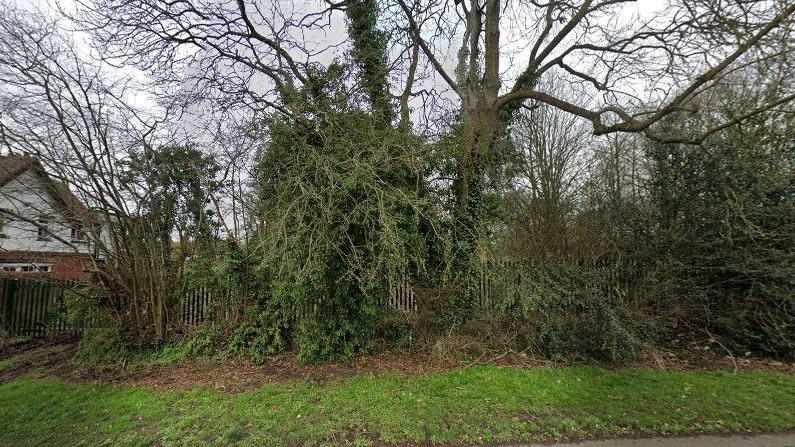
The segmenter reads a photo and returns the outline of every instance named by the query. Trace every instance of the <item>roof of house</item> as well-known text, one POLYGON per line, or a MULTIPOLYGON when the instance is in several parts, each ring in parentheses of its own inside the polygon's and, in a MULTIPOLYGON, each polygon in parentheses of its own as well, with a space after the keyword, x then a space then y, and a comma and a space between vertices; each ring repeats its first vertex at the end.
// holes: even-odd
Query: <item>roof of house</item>
POLYGON ((55 180, 46 172, 37 158, 29 155, 8 154, 10 155, 0 155, 0 188, 30 168, 44 181, 53 197, 55 198, 65 214, 69 217, 75 217, 86 216, 88 212, 87 208, 72 192, 67 184, 55 180))
POLYGON ((8 155, 0 156, 0 186, 3 186, 29 168, 30 168, 37 164, 37 160, 33 157, 25 155, 18 155, 12 154, 8 155))

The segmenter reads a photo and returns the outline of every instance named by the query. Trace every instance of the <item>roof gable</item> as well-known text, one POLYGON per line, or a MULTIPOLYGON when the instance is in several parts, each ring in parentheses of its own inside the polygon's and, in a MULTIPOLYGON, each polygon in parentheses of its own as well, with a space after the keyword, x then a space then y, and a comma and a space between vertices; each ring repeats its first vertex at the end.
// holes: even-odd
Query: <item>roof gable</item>
POLYGON ((46 190, 53 199, 53 205, 57 207, 61 213, 70 218, 83 218, 88 216, 88 210, 84 204, 72 193, 67 184, 55 180, 49 176, 40 163, 35 157, 24 155, 6 155, 0 157, 0 187, 4 186, 14 179, 30 170, 41 180, 46 190))
POLYGON ((0 156, 0 187, 3 186, 13 179, 22 174, 26 170, 33 167, 38 164, 37 160, 33 157, 22 155, 8 155, 4 156, 0 156))

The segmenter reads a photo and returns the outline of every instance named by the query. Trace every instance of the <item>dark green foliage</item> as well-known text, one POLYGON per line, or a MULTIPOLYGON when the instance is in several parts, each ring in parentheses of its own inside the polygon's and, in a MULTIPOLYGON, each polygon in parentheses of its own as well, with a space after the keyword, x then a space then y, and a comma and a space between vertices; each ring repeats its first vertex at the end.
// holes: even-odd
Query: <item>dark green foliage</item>
POLYGON ((418 229, 418 216, 424 211, 415 191, 416 168, 412 160, 416 155, 409 136, 387 129, 364 113, 352 113, 330 115, 317 132, 310 132, 277 119, 270 123, 270 141, 258 164, 257 176, 261 205, 269 227, 263 244, 265 264, 273 279, 272 295, 274 302, 294 324, 292 335, 301 357, 309 362, 372 351, 374 330, 383 310, 389 291, 389 279, 422 267, 426 244, 418 229))
POLYGON ((264 362, 265 356, 275 354, 286 350, 289 346, 289 334, 287 325, 288 319, 281 308, 270 303, 249 307, 246 321, 236 329, 226 341, 226 347, 225 352, 231 355, 249 359, 257 363, 264 362))
MULTIPOLYGON (((306 83, 278 85, 279 99, 286 113, 261 117, 248 130, 259 146, 252 179, 257 235, 246 242, 213 240, 218 225, 208 206, 207 191, 218 188, 216 162, 190 146, 167 147, 133 156, 129 175, 147 184, 148 195, 139 200, 163 259, 172 261, 171 235, 180 234, 180 250, 190 245, 193 252, 165 265, 161 289, 174 294, 173 284, 207 287, 215 292, 214 317, 187 342, 194 355, 229 355, 261 362, 268 356, 294 347, 302 361, 319 362, 374 352, 378 343, 413 349, 418 333, 430 350, 459 349, 474 360, 487 350, 520 350, 551 359, 621 362, 638 360, 664 338, 695 330, 728 341, 731 349, 789 358, 795 357, 795 152, 788 123, 769 117, 721 132, 701 147, 644 143, 629 139, 600 140, 586 164, 584 136, 575 132, 542 132, 547 126, 572 127, 577 122, 527 115, 531 139, 509 138, 522 124, 519 100, 502 108, 498 117, 465 103, 456 121, 434 145, 412 134, 404 119, 396 130, 387 62, 388 36, 378 29, 379 4, 372 0, 343 2, 351 42, 350 63, 307 67, 306 83), (420 294, 418 315, 412 318, 387 309, 391 281, 409 278, 420 294), (550 146, 532 154, 517 144, 550 146)), ((83 353, 114 352, 111 334, 87 337, 83 353)), ((535 87, 538 75, 531 70, 519 76, 518 87, 535 87)), ((671 116, 696 133, 703 125, 688 116, 671 116)), ((134 233, 130 247, 147 238, 134 233)))
POLYGON ((226 352, 228 336, 222 332, 221 326, 216 324, 205 324, 198 329, 186 342, 186 350, 191 357, 212 357, 226 352))
POLYGON ((626 276, 634 269, 626 265, 591 266, 557 262, 538 266, 493 268, 490 296, 486 306, 509 318, 509 323, 517 333, 516 348, 547 358, 569 360, 592 360, 614 362, 625 362, 635 360, 643 354, 647 344, 654 341, 656 322, 650 311, 651 296, 644 297, 642 302, 628 290, 626 284, 632 281, 626 276))
POLYGON ((393 130, 381 117, 364 112, 344 91, 345 70, 332 70, 317 78, 329 97, 338 98, 333 107, 320 104, 306 105, 316 116, 311 127, 275 115, 265 122, 266 140, 256 165, 255 179, 262 219, 267 222, 260 248, 264 271, 268 273, 272 302, 267 305, 281 312, 293 344, 304 361, 320 361, 372 351, 375 328, 383 312, 389 292, 389 279, 423 270, 426 249, 425 236, 419 230, 420 218, 427 214, 427 203, 419 196, 423 151, 422 141, 400 130, 393 130))
POLYGON ((788 358, 795 358, 795 143, 777 131, 777 127, 770 118, 719 134, 699 148, 673 145, 653 145, 648 150, 654 162, 652 174, 652 197, 658 207, 656 236, 661 258, 671 263, 678 282, 677 294, 684 296, 688 320, 698 327, 711 329, 716 335, 727 337, 739 349, 788 358))
POLYGON ((88 368, 110 368, 126 361, 130 354, 130 346, 125 342, 123 334, 118 327, 100 327, 96 328, 87 328, 84 332, 74 356, 74 362, 79 365, 88 368))
POLYGON ((388 126, 394 117, 394 111, 392 106, 387 77, 389 73, 386 56, 387 48, 387 38, 384 32, 377 29, 378 5, 375 0, 355 0, 348 3, 346 10, 346 14, 348 18, 348 32, 353 44, 351 55, 361 72, 360 76, 376 121, 388 126))
POLYGON ((102 198, 117 207, 113 215, 97 216, 102 222, 102 236, 95 234, 91 241, 96 251, 102 254, 105 262, 99 263, 95 285, 102 289, 103 298, 99 303, 132 343, 143 346, 165 342, 172 317, 180 298, 179 293, 186 280, 183 268, 193 249, 206 250, 215 236, 219 224, 210 205, 210 194, 219 187, 217 178, 220 168, 214 158, 189 145, 135 148, 121 164, 117 179, 104 181, 118 181, 119 185, 111 197, 102 198))
POLYGON ((216 178, 221 168, 213 157, 190 145, 182 146, 164 146, 154 150, 144 151, 132 154, 127 173, 130 182, 144 182, 147 195, 141 199, 139 204, 146 210, 147 218, 156 223, 165 240, 170 240, 172 231, 190 237, 214 235, 218 224, 213 210, 210 206, 209 192, 219 187, 216 178))
POLYGON ((275 114, 251 128, 251 135, 262 142, 255 168, 254 181, 260 220, 265 223, 256 246, 240 249, 230 242, 220 269, 211 251, 189 263, 191 275, 209 287, 234 291, 226 305, 243 313, 227 323, 215 321, 203 330, 208 343, 200 343, 199 351, 223 350, 227 354, 261 360, 263 356, 294 346, 302 360, 314 362, 373 351, 376 327, 384 311, 389 292, 389 280, 410 273, 417 277, 424 268, 427 235, 434 232, 433 219, 426 216, 428 207, 422 195, 423 168, 422 142, 404 130, 395 130, 390 126, 394 115, 389 94, 386 63, 386 36, 376 29, 378 9, 376 2, 364 0, 345 5, 351 39, 353 67, 332 63, 327 69, 311 68, 305 87, 282 86, 282 101, 306 113, 301 121, 275 114), (353 72, 354 67, 365 92, 364 99, 349 91, 346 81, 353 72), (221 347, 213 333, 223 334, 221 347))
POLYGON ((375 348, 374 335, 389 295, 389 280, 423 269, 427 246, 420 222, 429 230, 429 219, 422 220, 427 208, 421 195, 423 165, 422 142, 403 130, 395 130, 390 126, 394 115, 388 87, 386 60, 386 36, 376 29, 379 8, 375 1, 361 0, 346 4, 349 33, 353 41, 351 55, 366 95, 365 106, 345 87, 345 78, 350 75, 349 68, 335 63, 325 72, 313 72, 311 85, 284 96, 294 105, 309 112, 309 124, 273 115, 264 125, 266 140, 256 166, 256 188, 263 220, 267 222, 262 245, 263 269, 269 276, 270 298, 256 319, 257 325, 238 331, 239 338, 263 341, 265 351, 283 347, 288 337, 304 361, 316 362, 338 357, 348 358, 359 352, 369 353, 375 348))
POLYGON ((223 256, 214 256, 218 252, 208 251, 205 255, 212 257, 198 256, 192 258, 188 264, 186 290, 192 290, 197 286, 206 287, 213 295, 211 317, 188 342, 190 355, 198 356, 212 356, 219 355, 243 358, 259 363, 267 356, 286 350, 290 347, 290 336, 289 327, 293 320, 273 299, 270 273, 262 266, 262 254, 248 246, 241 246, 231 239, 222 244, 223 256))
POLYGON ((393 309, 386 312, 379 324, 375 337, 388 346, 406 349, 411 349, 413 344, 413 320, 412 315, 406 311, 393 309))

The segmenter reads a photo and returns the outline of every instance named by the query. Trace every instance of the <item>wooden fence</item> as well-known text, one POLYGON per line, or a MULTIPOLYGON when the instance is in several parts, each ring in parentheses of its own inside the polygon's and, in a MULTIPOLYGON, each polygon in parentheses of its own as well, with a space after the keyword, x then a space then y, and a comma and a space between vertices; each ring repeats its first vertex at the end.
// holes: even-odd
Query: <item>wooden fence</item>
MULTIPOLYGON (((0 315, 2 319, 2 328, 7 335, 41 336, 65 333, 76 333, 93 323, 89 321, 71 322, 67 319, 64 297, 65 291, 77 284, 73 282, 36 279, 21 279, 1 278, 0 283, 0 315)), ((221 303, 228 303, 233 291, 214 292, 204 287, 197 287, 187 293, 181 303, 177 321, 185 325, 196 325, 216 317, 217 312, 228 314, 235 309, 225 309, 221 303)), ((388 304, 391 308, 408 312, 416 312, 418 308, 417 298, 407 277, 392 283, 388 304)), ((481 306, 493 306, 495 284, 494 275, 490 273, 481 275, 478 286, 479 301, 481 306)))
POLYGON ((189 292, 186 296, 181 305, 180 316, 180 323, 187 325, 196 325, 211 318, 211 308, 213 300, 213 296, 209 289, 205 287, 199 287, 189 292))
MULTIPOLYGON (((180 314, 181 323, 187 325, 197 325, 214 317, 214 312, 224 311, 221 306, 214 305, 218 299, 225 299, 231 296, 231 291, 220 292, 213 292, 203 287, 199 287, 187 294, 181 305, 180 314)), ((494 308, 498 291, 503 284, 498 278, 513 277, 512 282, 518 283, 521 279, 517 272, 515 264, 506 261, 490 264, 488 269, 479 277, 476 292, 480 307, 494 308)), ((405 277, 398 281, 392 281, 390 293, 387 304, 390 308, 415 313, 418 309, 418 301, 409 279, 405 277)), ((226 309, 227 313, 231 309, 226 309)))
POLYGON ((390 293, 389 301, 388 303, 391 308, 399 310, 403 310, 409 312, 417 312, 417 300, 414 292, 408 279, 404 277, 403 279, 392 283, 390 293))
POLYGON ((37 279, 2 278, 0 282, 0 313, 3 332, 9 335, 36 336, 77 333, 83 329, 85 322, 75 322, 68 319, 65 310, 64 294, 69 288, 74 287, 75 282, 37 279))
MULTIPOLYGON (((218 312, 222 312, 229 316, 234 309, 226 309, 222 303, 227 303, 233 291, 214 291, 205 287, 199 286, 187 293, 180 306, 179 315, 179 322, 185 325, 196 325, 216 317, 218 312)), ((404 279, 393 283, 391 287, 390 295, 387 303, 391 308, 411 312, 417 312, 417 299, 408 280, 404 279)))
MULTIPOLYGON (((500 291, 505 285, 506 280, 516 286, 521 285, 521 278, 518 267, 514 262, 506 260, 489 262, 477 280, 476 294, 479 306, 486 308, 494 308, 500 291)), ((403 279, 392 283, 389 301, 390 308, 412 312, 417 312, 417 297, 408 278, 404 277, 403 279)))

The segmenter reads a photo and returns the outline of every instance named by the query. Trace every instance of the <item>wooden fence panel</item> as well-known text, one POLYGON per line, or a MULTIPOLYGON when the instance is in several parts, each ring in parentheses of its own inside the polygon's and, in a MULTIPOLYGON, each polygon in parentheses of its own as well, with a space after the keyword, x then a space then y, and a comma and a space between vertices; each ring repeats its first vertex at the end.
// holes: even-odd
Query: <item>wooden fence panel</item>
MULTIPOLYGON (((179 311, 179 323, 189 326, 197 325, 217 317, 230 317, 238 312, 226 305, 230 300, 235 291, 230 290, 220 291, 212 291, 205 287, 199 286, 186 292, 179 311)), ((411 312, 417 312, 416 296, 412 290, 410 282, 407 278, 392 283, 388 302, 390 308, 411 312)))
MULTIPOLYGON (((0 279, 0 325, 8 335, 42 336, 55 333, 77 333, 85 327, 95 324, 94 319, 71 323, 66 319, 63 295, 67 289, 77 284, 73 282, 60 282, 48 280, 14 279, 0 279)), ((187 292, 181 304, 178 321, 185 325, 198 325, 217 316, 230 316, 240 310, 229 307, 231 298, 237 291, 246 294, 246 290, 212 291, 205 287, 198 287, 187 292)), ((488 266, 478 280, 478 305, 487 308, 494 307, 497 282, 495 274, 515 273, 516 266, 511 263, 501 262, 488 266)), ((387 305, 391 308, 415 313, 418 309, 417 299, 409 279, 405 277, 391 283, 387 305)), ((521 277, 517 274, 512 281, 521 284, 521 277)))
POLYGON ((60 333, 72 333, 82 330, 83 322, 77 327, 68 323, 65 313, 64 292, 71 287, 75 286, 75 282, 32 279, 5 278, 0 280, 0 325, 6 334, 38 337, 60 333))
POLYGON ((416 296, 412 290, 410 282, 408 278, 405 277, 400 280, 392 283, 390 293, 389 306, 394 309, 412 312, 418 311, 417 310, 416 296))
MULTIPOLYGON (((187 292, 185 298, 181 304, 180 317, 180 323, 187 325, 196 325, 213 318, 213 293, 206 287, 201 286, 187 292)), ((216 293, 219 305, 223 294, 216 293)))
MULTIPOLYGON (((187 325, 197 325, 214 317, 213 313, 217 312, 221 316, 229 317, 236 309, 225 306, 231 296, 237 292, 247 293, 245 290, 228 290, 221 292, 216 291, 212 292, 204 287, 197 287, 187 293, 181 305, 180 316, 180 323, 187 325)), ((500 293, 504 293, 502 287, 506 284, 520 285, 522 279, 515 263, 511 261, 501 260, 487 263, 482 273, 477 279, 477 305, 483 308, 494 309, 497 305, 497 298, 500 293)), ((391 283, 387 304, 390 308, 415 313, 418 309, 417 297, 412 289, 411 282, 408 277, 404 277, 391 283)))

